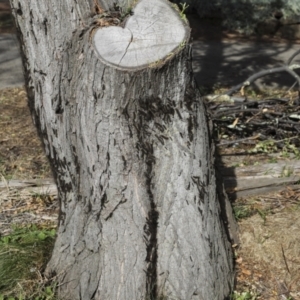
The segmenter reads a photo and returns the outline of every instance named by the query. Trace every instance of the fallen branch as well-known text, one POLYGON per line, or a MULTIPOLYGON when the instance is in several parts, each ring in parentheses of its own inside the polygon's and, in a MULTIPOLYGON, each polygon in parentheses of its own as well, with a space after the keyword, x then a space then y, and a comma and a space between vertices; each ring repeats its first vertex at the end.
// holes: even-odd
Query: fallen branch
POLYGON ((261 71, 251 76, 243 82, 235 86, 225 93, 225 95, 231 96, 233 94, 237 91, 243 89, 251 84, 258 79, 265 76, 276 73, 285 72, 289 73, 289 74, 295 78, 298 83, 299 88, 300 90, 300 78, 296 72, 293 71, 298 68, 299 70, 300 66, 299 64, 294 64, 292 65, 287 65, 280 67, 272 68, 267 70, 261 71))
MULTIPOLYGON (((223 177, 226 190, 229 195, 233 198, 238 198, 243 196, 256 195, 279 190, 288 185, 293 185, 300 181, 300 161, 295 161, 291 162, 283 162, 242 167, 226 167, 220 166, 219 169, 223 177)), ((3 192, 14 191, 18 190, 18 195, 23 194, 31 195, 40 194, 55 196, 57 195, 57 189, 53 179, 36 180, 13 180, 5 182, 0 181, 0 196, 3 192)))
POLYGON ((258 79, 265 76, 272 74, 283 72, 286 72, 296 79, 296 83, 298 83, 298 90, 300 90, 300 78, 298 74, 293 70, 295 70, 300 68, 299 64, 291 64, 293 60, 296 56, 300 54, 300 50, 297 50, 288 60, 286 64, 280 67, 277 67, 266 70, 264 70, 254 74, 247 79, 243 82, 237 85, 230 89, 225 93, 211 97, 215 100, 226 99, 226 101, 232 101, 231 97, 236 91, 241 90, 243 96, 244 92, 244 88, 250 85, 258 79))

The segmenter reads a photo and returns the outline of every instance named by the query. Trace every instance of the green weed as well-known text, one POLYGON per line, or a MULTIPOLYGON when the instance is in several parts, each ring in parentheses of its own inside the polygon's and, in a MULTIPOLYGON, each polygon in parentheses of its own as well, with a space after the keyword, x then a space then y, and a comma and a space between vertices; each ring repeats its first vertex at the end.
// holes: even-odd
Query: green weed
POLYGON ((180 9, 177 4, 171 4, 174 8, 179 14, 180 18, 185 22, 187 23, 187 18, 185 13, 186 9, 190 6, 185 3, 181 3, 179 4, 181 7, 180 9))
POLYGON ((180 16, 180 17, 183 21, 187 22, 187 20, 185 12, 186 10, 186 9, 190 6, 185 3, 180 3, 181 8, 179 12, 180 16))
POLYGON ((235 217, 237 221, 247 218, 253 215, 253 212, 251 208, 245 205, 237 205, 233 206, 233 212, 235 217))
POLYGON ((39 228, 34 225, 29 225, 31 226, 14 228, 13 232, 6 236, 2 236, 0 239, 0 299, 11 300, 31 299, 38 300, 52 300, 54 295, 54 286, 45 287, 42 282, 43 282, 42 273, 48 260, 49 260, 52 250, 56 233, 54 229, 39 228))
POLYGON ((264 141, 258 142, 255 147, 251 150, 250 149, 250 153, 272 153, 277 151, 277 146, 275 141, 271 140, 266 140, 264 141))
POLYGON ((258 297, 251 292, 246 291, 244 292, 238 292, 234 291, 234 293, 232 295, 231 299, 234 300, 256 300, 257 298, 258 297))
POLYGON ((290 144, 290 139, 287 139, 286 143, 285 141, 285 145, 280 153, 281 156, 283 157, 290 158, 291 154, 293 154, 294 155, 296 159, 300 159, 300 152, 299 148, 294 145, 295 144, 290 144))

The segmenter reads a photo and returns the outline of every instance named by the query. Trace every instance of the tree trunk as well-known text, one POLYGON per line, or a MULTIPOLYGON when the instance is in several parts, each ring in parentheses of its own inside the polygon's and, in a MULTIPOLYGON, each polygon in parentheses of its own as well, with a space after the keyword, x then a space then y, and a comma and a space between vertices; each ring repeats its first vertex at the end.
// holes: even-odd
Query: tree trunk
MULTIPOLYGON (((38 2, 34 0, 11 0, 23 51, 29 105, 53 169, 60 201, 60 213, 58 233, 52 257, 47 268, 47 274, 59 283, 59 295, 64 299, 163 299, 224 299, 229 295, 233 284, 233 261, 228 226, 231 211, 223 212, 217 197, 212 145, 205 110, 192 76, 188 27, 170 3, 164 0, 140 0, 126 22, 125 28, 111 26, 92 30, 90 25, 94 20, 90 16, 94 11, 101 12, 101 7, 93 4, 91 0, 50 0, 38 2)), ((112 16, 96 21, 104 26, 119 22, 112 16)), ((102 9, 110 7, 113 1, 101 2, 102 9)), ((221 203, 229 204, 223 198, 221 203)))

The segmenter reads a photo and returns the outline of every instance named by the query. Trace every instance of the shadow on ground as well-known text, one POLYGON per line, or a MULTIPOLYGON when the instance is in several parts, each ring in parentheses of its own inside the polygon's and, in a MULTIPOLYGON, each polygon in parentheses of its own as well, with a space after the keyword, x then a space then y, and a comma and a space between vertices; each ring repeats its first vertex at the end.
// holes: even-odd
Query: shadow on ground
MULTIPOLYGON (((249 36, 244 36, 235 32, 230 32, 221 27, 220 21, 205 19, 201 19, 196 15, 192 14, 188 16, 192 29, 193 43, 193 67, 195 77, 199 86, 209 88, 221 86, 232 87, 242 82, 255 73, 259 71, 280 66, 285 63, 292 54, 300 48, 299 40, 287 40, 269 37, 249 36)), ((287 73, 277 73, 265 77, 257 81, 253 86, 254 89, 289 88, 296 80, 287 73)), ((300 56, 295 58, 295 62, 300 61, 300 56)))

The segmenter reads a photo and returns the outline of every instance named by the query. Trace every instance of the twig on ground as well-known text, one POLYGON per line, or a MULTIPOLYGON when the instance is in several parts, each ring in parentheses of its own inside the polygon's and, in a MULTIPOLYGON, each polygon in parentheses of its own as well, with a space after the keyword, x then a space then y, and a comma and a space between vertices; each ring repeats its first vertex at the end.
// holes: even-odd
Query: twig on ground
POLYGON ((294 65, 278 67, 262 71, 259 72, 251 76, 243 82, 235 86, 225 93, 225 95, 229 95, 230 96, 238 90, 240 90, 248 86, 258 79, 267 75, 268 75, 281 72, 287 72, 296 79, 297 82, 300 89, 300 78, 296 72, 294 72, 295 69, 299 69, 300 65, 298 64, 294 64, 294 65))
POLYGON ((286 65, 279 67, 273 68, 266 70, 264 70, 254 74, 247 79, 243 82, 235 86, 225 93, 223 94, 226 95, 230 96, 233 94, 238 90, 239 90, 243 91, 245 87, 249 86, 250 85, 255 81, 260 78, 265 76, 268 75, 281 72, 286 72, 288 73, 295 78, 299 88, 298 88, 300 91, 300 78, 296 72, 293 70, 299 69, 300 65, 298 64, 292 64, 291 66, 291 63, 296 56, 300 53, 300 50, 297 50, 288 60, 286 65))
POLYGON ((235 141, 230 141, 222 142, 218 144, 217 145, 217 146, 221 146, 233 144, 247 142, 247 141, 259 139, 261 136, 259 133, 258 135, 246 138, 234 140, 235 141))

